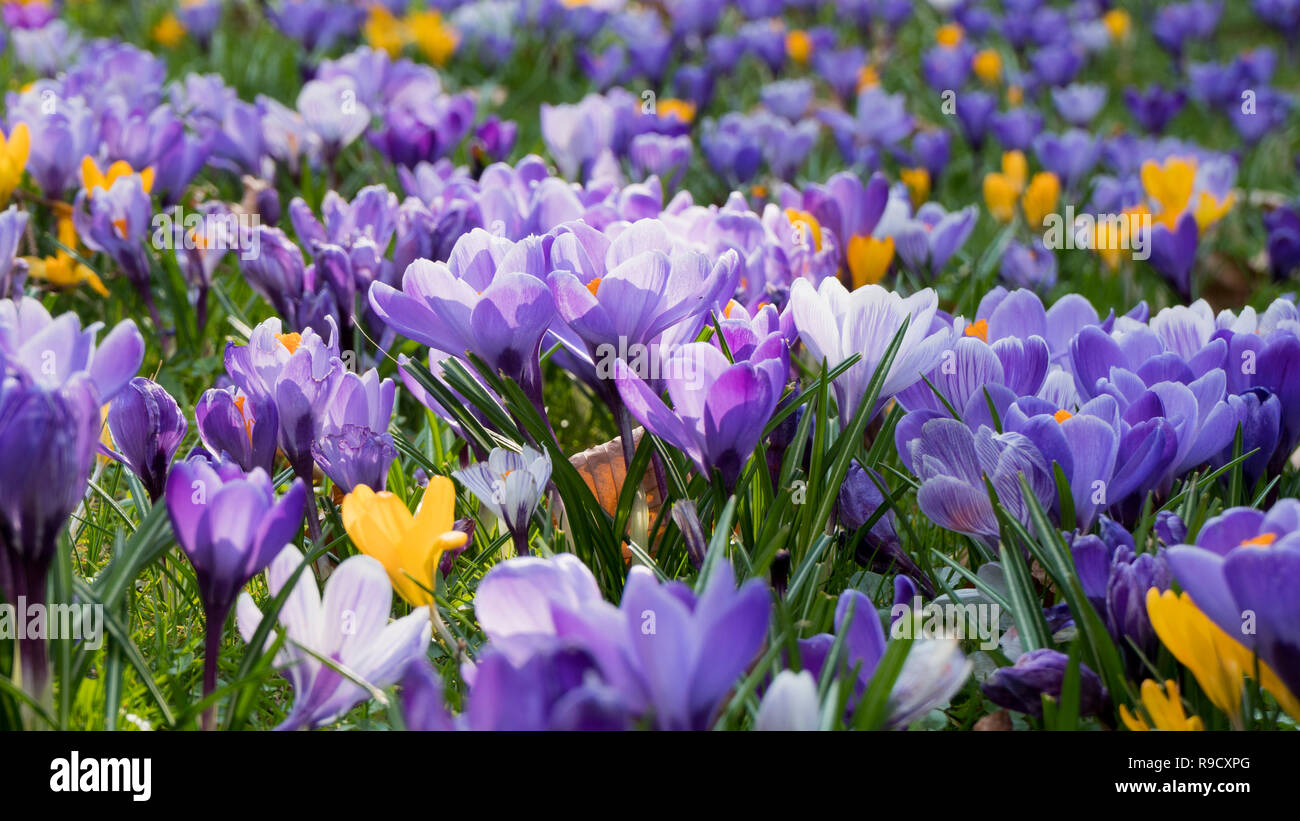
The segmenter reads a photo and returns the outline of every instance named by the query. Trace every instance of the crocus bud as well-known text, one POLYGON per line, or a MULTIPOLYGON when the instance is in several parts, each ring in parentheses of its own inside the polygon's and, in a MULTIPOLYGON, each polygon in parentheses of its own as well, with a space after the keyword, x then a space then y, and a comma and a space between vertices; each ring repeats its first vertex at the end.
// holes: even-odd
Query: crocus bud
POLYGON ((1157 514, 1154 527, 1156 535, 1163 544, 1170 546, 1185 543, 1187 534, 1187 527, 1179 515, 1173 511, 1162 511, 1157 514))
MULTIPOLYGON (((998 706, 1038 717, 1042 716, 1042 694, 1059 700, 1069 660, 1065 654, 1051 649, 1039 649, 1023 654, 1013 666, 998 668, 981 687, 985 696, 998 706)), ((1108 695, 1097 674, 1080 662, 1078 669, 1080 679, 1079 702, 1079 716, 1097 715, 1108 695)))
POLYGON ((127 386, 113 401, 108 412, 107 422, 120 459, 138 476, 153 501, 157 501, 162 495, 171 461, 187 432, 188 424, 176 401, 159 385, 144 377, 134 377, 127 386))
POLYGON ((1107 612, 1111 630, 1119 646, 1128 649, 1128 638, 1149 658, 1154 656, 1158 643, 1147 612, 1146 601, 1148 591, 1153 588, 1162 592, 1170 587, 1172 576, 1162 548, 1157 554, 1135 555, 1124 547, 1116 551, 1107 591, 1107 612))

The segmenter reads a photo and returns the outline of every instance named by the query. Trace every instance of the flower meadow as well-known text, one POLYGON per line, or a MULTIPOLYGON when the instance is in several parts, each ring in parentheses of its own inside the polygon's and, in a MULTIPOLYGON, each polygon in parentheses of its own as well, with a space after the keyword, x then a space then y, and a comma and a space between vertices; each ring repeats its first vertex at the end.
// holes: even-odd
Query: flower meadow
POLYGON ((98 730, 1295 730, 1300 715, 1300 166, 1300 2, 1040 0, 179 0, 0 0, 0 728, 98 730))

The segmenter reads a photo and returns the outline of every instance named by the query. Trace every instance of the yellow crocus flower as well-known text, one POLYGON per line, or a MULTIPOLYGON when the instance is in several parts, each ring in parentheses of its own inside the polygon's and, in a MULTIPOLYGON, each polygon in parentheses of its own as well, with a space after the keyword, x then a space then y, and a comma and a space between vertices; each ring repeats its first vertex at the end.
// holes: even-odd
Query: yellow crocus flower
POLYGON ((1011 181, 1003 173, 991 172, 984 177, 983 184, 983 193, 986 205, 991 214, 997 221, 1005 223, 1012 220, 1017 199, 1017 193, 1011 181))
MULTIPOLYGON (((130 176, 136 173, 129 163, 123 160, 119 160, 111 164, 106 171, 102 171, 92 157, 86 155, 82 161, 80 169, 82 184, 89 196, 93 196, 96 190, 102 189, 106 191, 120 178, 130 176)), ((145 167, 139 174, 143 190, 148 194, 151 190, 155 174, 153 167, 145 167)))
POLYGON ((1034 175, 1027 187, 1021 204, 1028 224, 1036 229, 1043 224, 1048 214, 1055 213, 1061 190, 1059 178, 1053 172, 1041 172, 1034 175))
POLYGON ((445 476, 436 476, 430 479, 417 512, 413 515, 400 498, 388 491, 375 492, 365 485, 359 485, 342 500, 342 518, 345 530, 360 551, 378 560, 385 568, 393 586, 401 596, 414 606, 430 605, 437 566, 445 550, 457 548, 465 543, 467 534, 453 529, 455 492, 453 482, 445 476))
MULTIPOLYGON (((1211 702, 1229 716, 1234 726, 1241 727, 1241 710, 1242 678, 1255 675, 1257 659, 1254 654, 1215 624, 1200 610, 1186 593, 1159 592, 1153 587, 1147 593, 1147 610, 1153 627, 1161 641, 1182 665, 1190 669, 1211 702)), ((1292 694, 1273 670, 1263 660, 1258 660, 1259 684, 1275 697, 1284 710, 1293 717, 1300 718, 1300 701, 1292 694)))
POLYGON ((936 31, 936 41, 941 45, 947 47, 954 47, 960 44, 964 38, 964 30, 960 24, 954 22, 942 25, 936 31))
POLYGON ((1235 206, 1235 195, 1230 193, 1221 200, 1207 192, 1200 192, 1193 214, 1198 226, 1199 231, 1203 232, 1223 218, 1235 206))
POLYGON ((794 30, 787 33, 785 40, 786 51, 791 60, 801 65, 805 65, 810 58, 812 49, 812 40, 806 31, 800 30, 794 30))
POLYGON ((71 207, 66 203, 59 202, 54 204, 57 240, 64 248, 57 248, 53 256, 43 257, 23 257, 28 266, 28 274, 31 278, 45 281, 56 288, 65 289, 86 283, 101 296, 108 297, 109 291, 94 270, 76 260, 65 248, 75 250, 78 246, 78 238, 73 220, 71 207))
POLYGON ((975 54, 972 59, 972 67, 974 72, 984 84, 992 86, 997 84, 1001 81, 1003 70, 1003 63, 1000 53, 994 49, 983 49, 975 54))
POLYGON ((169 12, 151 29, 150 35, 153 40, 168 49, 174 49, 186 38, 187 30, 176 14, 169 12))
MULTIPOLYGON (((1156 730, 1169 731, 1200 731, 1205 729, 1200 716, 1187 716, 1180 698, 1177 684, 1172 680, 1166 680, 1164 690, 1152 679, 1146 679, 1140 687, 1142 704, 1156 730)), ((1125 704, 1120 706, 1120 718, 1131 731, 1147 731, 1153 729, 1142 717, 1133 715, 1125 704)))
POLYGON ((431 10, 410 13, 406 19, 406 25, 417 48, 434 65, 443 66, 454 53, 460 41, 460 35, 452 26, 445 24, 440 13, 431 10))
POLYGON ((909 190, 914 208, 918 208, 928 200, 931 188, 931 181, 929 171, 924 167, 900 169, 900 178, 909 190))
POLYGON ((880 81, 878 72, 873 65, 865 65, 859 71, 857 82, 857 90, 860 92, 865 89, 878 86, 880 81))
POLYGON ((402 23, 382 4, 376 3, 370 6, 368 16, 362 27, 362 33, 367 44, 374 49, 384 51, 393 57, 399 56, 407 40, 407 33, 402 23))
POLYGON ((1194 186, 1196 171, 1196 160, 1169 156, 1162 165, 1150 160, 1143 163, 1140 174, 1143 187, 1148 197, 1160 206, 1156 220, 1173 231, 1179 218, 1188 206, 1194 186))
POLYGON ((6 205, 21 180, 29 154, 30 144, 30 135, 26 123, 17 123, 7 136, 0 131, 0 209, 6 205))
POLYGON ((854 290, 870 283, 875 284, 880 282, 888 271, 895 253, 895 244, 892 236, 880 239, 870 236, 853 235, 848 241, 846 251, 847 262, 854 290))
POLYGON ((1132 22, 1130 14, 1122 9, 1112 9, 1103 16, 1103 21, 1113 41, 1125 40, 1131 32, 1132 22))

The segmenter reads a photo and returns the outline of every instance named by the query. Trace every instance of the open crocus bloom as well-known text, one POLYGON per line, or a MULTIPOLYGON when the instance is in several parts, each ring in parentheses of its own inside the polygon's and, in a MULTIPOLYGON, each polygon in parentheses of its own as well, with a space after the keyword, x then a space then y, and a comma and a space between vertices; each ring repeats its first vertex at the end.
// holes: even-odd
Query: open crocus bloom
POLYGON ((426 605, 431 602, 435 571, 443 552, 466 544, 467 534, 454 530, 454 486, 448 477, 438 476, 430 479, 420 506, 414 516, 397 495, 386 491, 376 492, 366 485, 359 485, 343 499, 342 510, 344 527, 359 550, 378 560, 387 572, 393 587, 412 605, 426 605))

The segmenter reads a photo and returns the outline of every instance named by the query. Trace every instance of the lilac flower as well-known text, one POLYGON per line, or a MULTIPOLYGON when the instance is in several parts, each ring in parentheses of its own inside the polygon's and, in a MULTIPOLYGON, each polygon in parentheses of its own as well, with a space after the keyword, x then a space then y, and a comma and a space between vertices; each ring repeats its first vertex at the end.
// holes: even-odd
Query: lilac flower
POLYGON ((471 146, 471 150, 477 162, 484 166, 505 160, 513 151, 517 133, 517 124, 511 121, 502 121, 495 115, 491 115, 475 128, 471 146))
POLYGON ((798 673, 783 669, 773 680, 761 702, 754 729, 760 731, 812 731, 820 728, 820 705, 816 680, 806 669, 798 673))
POLYGON ((1101 144, 1097 139, 1087 132, 1080 129, 1072 129, 1061 134, 1042 133, 1034 141, 1034 150, 1039 160, 1047 170, 1055 174, 1066 189, 1076 190, 1092 170, 1100 156, 1101 144))
POLYGON ((813 86, 811 81, 806 79, 796 79, 779 81, 767 84, 760 89, 760 102, 770 112, 791 122, 798 122, 807 112, 813 98, 813 86))
POLYGON ((143 377, 135 377, 111 404, 107 417, 107 423, 118 451, 118 456, 140 478, 152 501, 157 501, 162 495, 169 466, 188 429, 188 425, 176 401, 159 385, 143 377))
POLYGON ((757 131, 749 120, 737 112, 730 112, 717 122, 706 121, 701 136, 701 147, 710 166, 731 184, 745 184, 757 173, 762 160, 762 153, 757 131))
MULTIPOLYGON (((375 691, 395 684, 413 661, 424 658, 432 633, 427 607, 417 607, 408 615, 389 623, 393 588, 382 565, 372 557, 356 555, 342 562, 328 578, 322 596, 310 571, 301 573, 278 616, 287 640, 274 659, 294 688, 294 706, 277 730, 319 727, 336 720, 375 691)), ((285 546, 267 568, 268 593, 276 597, 305 559, 295 547, 285 546)), ((264 615, 245 592, 238 598, 237 623, 244 642, 252 642, 264 615)), ((267 649, 274 643, 276 635, 268 635, 267 649)))
POLYGON ((1083 66, 1084 58, 1080 49, 1068 44, 1049 44, 1032 53, 1029 59, 1032 76, 1036 83, 1047 88, 1067 85, 1073 81, 1083 66))
POLYGON ((962 132, 970 146, 977 151, 981 148, 991 122, 991 118, 997 109, 997 99, 989 93, 981 91, 967 91, 958 96, 956 102, 956 112, 962 132))
POLYGON ((1152 226, 1150 240, 1150 265, 1166 278, 1184 300, 1190 300, 1193 292, 1192 273, 1195 262, 1199 236, 1199 231, 1193 213, 1187 211, 1178 220, 1173 231, 1161 222, 1152 226))
POLYGON ((1032 290, 1041 294, 1051 290, 1056 283, 1058 267, 1055 253, 1047 248, 1040 238, 1034 238, 1031 245, 1027 246, 1013 240, 1009 242, 1003 254, 1000 266, 1000 275, 1005 282, 1014 287, 1032 290))
POLYGON ((931 323, 937 309, 937 296, 933 290, 925 289, 907 298, 875 285, 862 286, 851 293, 834 277, 824 280, 816 290, 805 280, 797 280, 791 290, 791 307, 795 326, 814 361, 833 369, 854 353, 861 358, 834 381, 834 387, 842 425, 848 427, 886 350, 905 321, 909 324, 879 392, 878 405, 917 381, 936 365, 949 340, 949 330, 931 333, 931 323))
POLYGON ((1263 219, 1267 232, 1267 246, 1270 268, 1276 280, 1285 280, 1290 273, 1300 267, 1300 205, 1289 203, 1265 214, 1263 219))
POLYGON ((340 76, 329 80, 312 80, 304 84, 298 96, 296 105, 307 128, 319 138, 323 146, 327 163, 365 131, 370 121, 370 112, 357 98, 357 90, 349 78, 340 76))
POLYGON ((287 36, 299 42, 308 53, 328 50, 340 35, 357 31, 366 11, 359 6, 328 0, 280 0, 266 5, 267 18, 287 36))
POLYGON ((1247 145, 1255 145, 1268 133, 1282 127, 1286 122, 1292 106, 1291 98, 1274 89, 1265 87, 1254 90, 1255 94, 1252 104, 1229 105, 1227 111, 1234 127, 1247 145))
POLYGON ((674 137, 650 133, 637 135, 632 141, 629 151, 629 160, 632 168, 642 176, 655 175, 664 180, 667 189, 675 190, 691 159, 693 145, 690 137, 685 135, 674 137))

